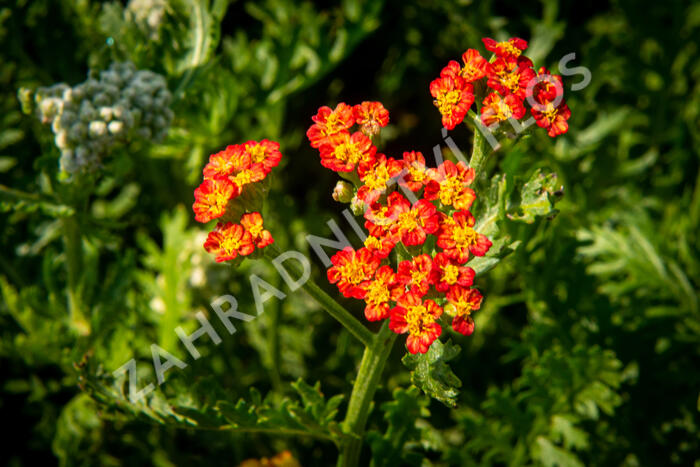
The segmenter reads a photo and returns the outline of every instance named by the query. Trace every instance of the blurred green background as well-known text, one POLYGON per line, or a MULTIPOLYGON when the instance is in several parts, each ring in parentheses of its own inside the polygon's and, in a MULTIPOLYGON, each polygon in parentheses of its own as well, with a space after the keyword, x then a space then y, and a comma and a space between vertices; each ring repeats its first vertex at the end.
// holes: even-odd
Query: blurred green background
MULTIPOLYGON (((0 458, 5 465, 230 465, 289 449, 303 465, 331 465, 337 454, 334 444, 307 437, 190 428, 172 412, 204 415, 215 401, 256 400, 255 386, 273 407, 292 394, 288 382, 303 378, 329 396, 349 392, 363 348, 302 293, 269 303, 265 313, 216 346, 204 338, 198 345, 204 357, 169 375, 151 406, 130 404, 104 388, 102 378, 135 356, 144 379, 152 377, 149 345, 154 342, 185 359, 173 329, 180 325, 193 332, 196 311, 210 312, 209 302, 225 292, 237 297, 241 311, 254 309, 246 276, 253 271, 281 288, 280 279, 266 263, 245 261, 239 270, 214 264, 201 247, 206 230, 194 222, 190 207, 207 155, 229 144, 264 138, 280 141, 285 159, 276 170, 265 216, 278 245, 306 251, 305 234, 329 235, 326 219, 342 219, 330 195, 336 175, 324 169, 303 135, 318 106, 380 99, 391 113, 391 125, 383 134, 385 153, 398 157, 407 149, 429 154, 442 140, 440 119, 427 88, 444 64, 470 47, 481 48, 481 37, 523 37, 530 42, 528 57, 556 72, 559 59, 570 52, 593 73, 589 87, 566 95, 572 114, 569 133, 552 141, 542 130, 495 157, 496 170, 517 168, 525 177, 540 167, 555 172, 565 191, 555 219, 513 226, 522 246, 477 282, 486 298, 473 337, 451 336, 463 349, 450 366, 464 383, 454 411, 410 389, 399 345, 389 361, 371 418, 363 462, 378 465, 696 465, 700 465, 700 316, 697 305, 700 285, 700 3, 679 1, 541 2, 350 0, 338 2, 150 0, 123 2, 21 0, 0 6, 0 208, 0 392, 0 412, 6 428, 0 458), (174 121, 164 142, 138 142, 111 153, 87 195, 80 230, 83 253, 78 281, 93 332, 78 337, 68 322, 64 204, 70 204, 72 184, 58 181, 58 154, 51 129, 21 110, 18 89, 85 81, 89 68, 100 70, 125 59, 165 76, 173 96, 174 121)), ((451 135, 466 150, 470 133, 461 126, 451 135)), ((323 267, 316 261, 313 274, 325 285, 323 267)), ((361 314, 360 303, 346 301, 347 306, 361 314)), ((581 78, 565 79, 565 90, 581 78)))

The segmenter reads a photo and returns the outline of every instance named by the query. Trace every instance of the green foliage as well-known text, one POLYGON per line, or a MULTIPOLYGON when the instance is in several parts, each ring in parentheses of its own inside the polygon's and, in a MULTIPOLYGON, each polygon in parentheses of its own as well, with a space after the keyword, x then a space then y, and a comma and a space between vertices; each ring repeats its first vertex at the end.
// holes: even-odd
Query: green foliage
MULTIPOLYGON (((700 110, 699 10, 695 3, 615 2, 593 7, 565 2, 339 1, 324 5, 313 2, 192 0, 154 1, 151 20, 135 2, 62 2, 35 0, 0 6, 0 242, 0 365, 3 369, 1 414, 14 422, 3 453, 8 464, 117 465, 232 464, 290 449, 303 465, 332 465, 340 445, 356 439, 338 430, 362 348, 303 293, 290 293, 271 265, 245 260, 235 268, 215 264, 202 248, 206 229, 194 223, 189 207, 207 155, 229 144, 266 137, 281 142, 284 159, 269 187, 266 217, 279 248, 307 252, 305 234, 327 234, 326 220, 338 211, 326 189, 333 184, 303 137, 318 106, 380 99, 391 112, 391 124, 382 135, 386 155, 397 157, 405 150, 429 151, 441 139, 439 118, 427 88, 441 68, 469 47, 481 48, 481 37, 529 39, 528 55, 557 73, 561 56, 577 53, 568 67, 586 65, 593 81, 581 91, 569 91, 580 75, 563 77, 572 117, 568 134, 553 141, 537 130, 512 141, 502 134, 501 147, 485 164, 484 172, 504 175, 480 178, 474 212, 478 228, 495 243, 487 256, 471 260, 485 303, 474 315, 477 331, 468 338, 449 332, 424 356, 390 357, 378 388, 360 463, 376 465, 694 465, 700 448, 699 348, 700 226, 700 110), (163 75, 173 96, 174 122, 163 144, 141 141, 115 152, 96 173, 69 184, 58 182, 58 153, 51 131, 31 115, 31 90, 61 82, 79 84, 90 70, 127 60, 163 75), (247 276, 253 272, 289 295, 265 304, 265 312, 230 336, 212 314, 210 301, 223 294, 235 295, 243 312, 255 310, 247 276), (189 365, 168 371, 166 381, 144 400, 132 403, 110 373, 134 357, 141 385, 154 381, 149 347, 156 342, 189 365), (191 359, 173 330, 196 331, 198 311, 210 318, 223 341, 217 346, 205 336, 196 343, 203 357, 191 359), (328 398, 303 380, 321 381, 328 398)), ((461 127, 450 134, 463 150, 470 145, 471 135, 461 127)))
POLYGON ((449 339, 444 345, 441 341, 436 341, 425 354, 406 355, 402 360, 405 366, 411 370, 411 382, 422 390, 428 395, 440 401, 448 406, 455 407, 459 389, 462 384, 458 377, 454 374, 446 362, 454 359, 460 353, 460 346, 452 344, 449 339))

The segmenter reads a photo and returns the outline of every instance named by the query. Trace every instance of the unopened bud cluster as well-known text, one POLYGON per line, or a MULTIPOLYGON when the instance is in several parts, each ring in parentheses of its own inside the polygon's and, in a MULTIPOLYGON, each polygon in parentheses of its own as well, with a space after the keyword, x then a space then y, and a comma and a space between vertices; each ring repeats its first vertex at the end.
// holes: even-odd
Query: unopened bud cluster
POLYGON ((125 16, 128 21, 132 21, 138 25, 141 29, 145 31, 151 40, 158 40, 160 36, 160 31, 165 19, 167 4, 166 0, 130 0, 125 11, 125 16))
POLYGON ((86 81, 73 87, 60 83, 47 88, 39 88, 35 95, 37 113, 43 123, 51 124, 57 146, 61 151, 60 165, 62 170, 70 174, 94 169, 105 155, 118 146, 137 139, 158 141, 165 136, 174 115, 170 108, 171 96, 163 76, 148 70, 137 70, 132 63, 113 63, 109 68, 98 73, 91 72, 86 81))

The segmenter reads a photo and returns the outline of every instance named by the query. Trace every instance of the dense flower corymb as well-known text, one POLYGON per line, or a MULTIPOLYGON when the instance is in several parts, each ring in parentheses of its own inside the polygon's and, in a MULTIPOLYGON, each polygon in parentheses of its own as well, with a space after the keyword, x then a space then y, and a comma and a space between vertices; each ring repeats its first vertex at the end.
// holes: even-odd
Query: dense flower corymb
POLYGON ((453 59, 441 70, 439 77, 430 83, 430 91, 441 114, 443 124, 449 131, 463 121, 474 102, 474 90, 479 91, 479 99, 483 99, 480 111, 481 122, 495 132, 503 122, 510 119, 517 121, 525 118, 529 109, 539 126, 546 129, 549 136, 554 137, 565 133, 568 129, 568 123, 571 113, 562 99, 563 90, 561 76, 552 75, 543 67, 536 73, 531 59, 523 54, 528 45, 526 40, 515 37, 506 41, 498 42, 490 38, 483 38, 485 49, 495 54, 490 61, 485 58, 475 49, 467 49, 462 55, 463 66, 453 59), (484 81, 490 91, 483 97, 484 81))
MULTIPOLYGON (((210 232, 204 246, 206 250, 216 255, 216 262, 228 261, 237 257, 250 255, 256 248, 262 249, 274 242, 271 233, 264 229, 262 215, 257 211, 242 213, 236 200, 247 187, 265 179, 272 169, 278 165, 282 156, 279 150, 279 143, 267 140, 262 140, 227 146, 224 150, 212 154, 203 170, 204 179, 194 192, 193 210, 197 221, 204 223, 220 218, 226 223, 219 222, 214 230, 210 232), (234 219, 232 212, 238 213, 234 219)), ((253 211, 248 205, 245 210, 253 211)))

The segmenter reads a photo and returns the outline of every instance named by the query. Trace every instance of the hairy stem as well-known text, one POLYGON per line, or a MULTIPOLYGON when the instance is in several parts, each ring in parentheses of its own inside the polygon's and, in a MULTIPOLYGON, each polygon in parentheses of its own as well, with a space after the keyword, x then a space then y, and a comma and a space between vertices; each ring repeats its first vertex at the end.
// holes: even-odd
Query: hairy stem
POLYGON ((83 266, 83 257, 82 240, 77 220, 75 216, 71 216, 63 219, 63 237, 66 256, 66 262, 68 285, 68 305, 69 309, 71 326, 81 335, 86 335, 90 333, 90 325, 89 321, 85 316, 83 308, 82 293, 79 276, 83 266))
MULTIPOLYGON (((325 292, 312 280, 308 279, 301 287, 328 313, 345 327, 349 332, 366 346, 371 346, 373 343, 373 338, 374 334, 370 331, 346 309, 325 292)), ((294 261, 287 261, 283 266, 297 276, 303 276, 303 269, 294 261)), ((266 258, 272 260, 281 254, 274 244, 266 247, 265 252, 266 258)))
POLYGON ((478 125, 474 124, 474 137, 472 153, 469 164, 471 168, 473 168, 475 172, 475 179, 478 179, 479 176, 487 159, 491 152, 489 143, 482 133, 478 125))
POLYGON ((345 419, 343 423, 344 431, 352 435, 341 447, 341 451, 337 466, 342 467, 353 467, 358 465, 362 447, 365 427, 370 411, 371 406, 384 366, 393 346, 397 335, 390 330, 386 320, 379 332, 375 335, 372 345, 365 349, 358 374, 354 384, 345 419))

